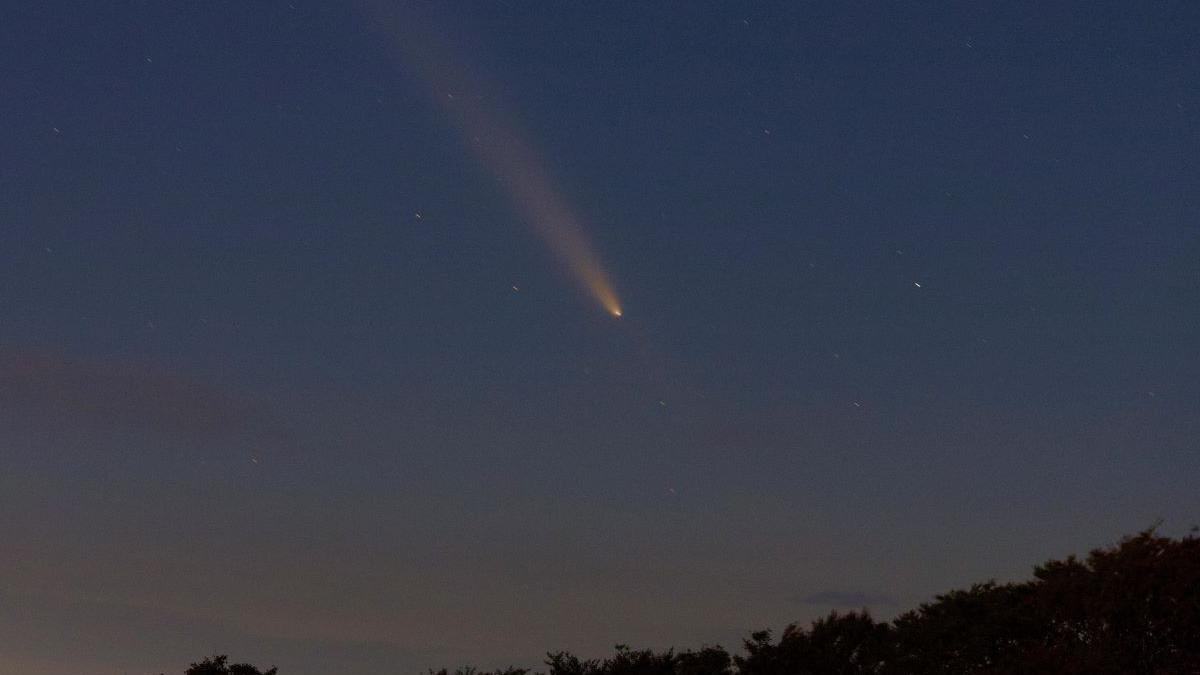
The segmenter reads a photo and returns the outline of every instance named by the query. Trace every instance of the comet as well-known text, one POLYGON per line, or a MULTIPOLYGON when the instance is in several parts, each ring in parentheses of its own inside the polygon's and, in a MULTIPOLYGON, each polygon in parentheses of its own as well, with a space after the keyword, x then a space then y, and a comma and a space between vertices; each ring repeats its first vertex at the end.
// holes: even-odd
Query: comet
POLYGON ((513 206, 583 291, 615 318, 621 318, 623 311, 614 286, 580 219, 566 197, 556 188, 543 160, 517 128, 500 110, 500 96, 438 37, 444 33, 435 30, 407 3, 400 5, 379 0, 364 0, 376 22, 398 67, 405 72, 415 72, 424 83, 432 98, 454 124, 464 144, 504 186, 513 206))

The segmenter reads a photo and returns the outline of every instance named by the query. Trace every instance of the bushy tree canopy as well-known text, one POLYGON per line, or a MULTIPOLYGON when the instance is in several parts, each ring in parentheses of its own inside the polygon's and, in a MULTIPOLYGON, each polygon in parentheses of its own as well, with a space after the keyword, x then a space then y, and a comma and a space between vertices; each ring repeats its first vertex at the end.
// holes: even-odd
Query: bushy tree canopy
MULTIPOLYGON (((566 652, 547 653, 547 675, 1013 675, 1020 673, 1056 673, 1066 675, 1200 675, 1200 539, 1193 534, 1181 539, 1166 538, 1150 529, 1108 548, 1094 550, 1084 559, 1053 560, 1034 568, 1033 578, 1025 582, 1000 584, 990 581, 946 593, 888 622, 875 621, 866 610, 841 614, 835 612, 804 627, 789 624, 775 641, 770 630, 753 632, 743 643, 745 655, 732 656, 719 646, 705 646, 698 651, 660 652, 617 645, 614 656, 600 660, 585 660, 566 652)), ((261 671, 247 664, 228 665, 226 656, 217 656, 192 665, 185 675, 275 675, 276 669, 261 671)), ((530 675, 529 669, 511 668, 483 673, 472 668, 432 671, 428 675, 530 675)))
POLYGON ((207 658, 198 663, 193 663, 189 669, 185 671, 185 675, 277 675, 277 669, 273 667, 268 670, 263 671, 254 666, 245 663, 237 664, 228 664, 228 658, 225 654, 207 658))

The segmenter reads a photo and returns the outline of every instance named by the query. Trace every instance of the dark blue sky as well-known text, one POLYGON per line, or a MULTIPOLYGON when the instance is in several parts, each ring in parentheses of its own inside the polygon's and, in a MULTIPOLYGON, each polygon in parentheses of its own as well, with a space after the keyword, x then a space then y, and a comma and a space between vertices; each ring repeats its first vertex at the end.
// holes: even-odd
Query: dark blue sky
POLYGON ((352 2, 49 2, 0 9, 0 357, 0 658, 27 673, 173 671, 212 651, 279 666, 284 675, 397 673, 459 663, 536 665, 547 648, 597 655, 615 643, 735 647, 745 633, 864 603, 884 617, 958 584, 1024 575, 1034 562, 1107 543, 1162 518, 1169 532, 1200 521, 1200 225, 1200 6, 1190 2, 897 2, 463 3, 379 11, 352 2), (617 321, 585 295, 514 205, 508 177, 476 157, 440 94, 464 97, 525 141, 594 244, 626 311, 617 321), (442 91, 418 72, 413 35, 474 72, 481 91, 442 91))

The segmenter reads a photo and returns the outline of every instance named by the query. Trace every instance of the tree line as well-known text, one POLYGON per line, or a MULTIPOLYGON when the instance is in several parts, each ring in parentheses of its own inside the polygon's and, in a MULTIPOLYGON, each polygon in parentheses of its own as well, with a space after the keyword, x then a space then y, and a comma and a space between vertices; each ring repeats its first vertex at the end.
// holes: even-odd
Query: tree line
MULTIPOLYGON (((1117 545, 1094 550, 1083 559, 1052 560, 1035 567, 1032 580, 1004 584, 988 581, 943 594, 889 621, 876 621, 867 611, 833 612, 807 626, 789 625, 776 636, 770 629, 753 632, 743 641, 741 653, 732 654, 719 646, 705 646, 695 650, 657 652, 619 644, 608 658, 584 660, 567 652, 549 652, 541 670, 511 667, 487 672, 469 667, 429 671, 428 675, 1011 675, 1019 673, 1056 673, 1064 675, 1200 675, 1200 540, 1195 531, 1182 538, 1163 537, 1151 529, 1121 540, 1117 545)), ((264 671, 247 664, 229 664, 223 655, 192 665, 185 675, 276 675, 276 668, 264 671)))

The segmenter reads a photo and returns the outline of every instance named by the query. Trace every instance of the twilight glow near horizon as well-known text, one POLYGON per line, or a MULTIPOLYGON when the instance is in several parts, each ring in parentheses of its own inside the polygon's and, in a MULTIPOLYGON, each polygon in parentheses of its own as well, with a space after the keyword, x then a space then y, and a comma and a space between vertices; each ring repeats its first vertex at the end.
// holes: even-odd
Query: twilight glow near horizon
POLYGON ((972 582, 1029 578, 1032 565, 1110 544, 1159 521, 1170 536, 1200 522, 1200 208, 1200 3, 1056 0, 991 3, 728 0, 564 2, 557 0, 208 0, 196 2, 8 2, 0 13, 0 520, 0 675, 176 675, 214 653, 296 675, 395 675, 462 666, 540 668, 548 650, 601 659, 615 646, 738 649, 749 633, 864 607, 886 619, 972 582))

